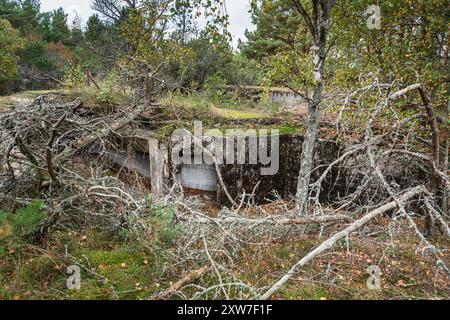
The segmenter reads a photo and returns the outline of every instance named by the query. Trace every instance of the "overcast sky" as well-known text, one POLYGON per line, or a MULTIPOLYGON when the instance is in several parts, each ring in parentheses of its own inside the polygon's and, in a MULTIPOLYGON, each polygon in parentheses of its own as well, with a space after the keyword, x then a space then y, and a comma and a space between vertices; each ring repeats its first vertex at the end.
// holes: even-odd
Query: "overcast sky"
MULTIPOLYGON (((249 6, 249 0, 226 0, 228 12, 230 16, 230 31, 233 36, 233 41, 235 48, 239 38, 245 40, 244 33, 246 29, 254 30, 254 27, 251 22, 250 16, 248 12, 249 6)), ((69 14, 69 21, 72 21, 76 11, 83 20, 85 22, 89 16, 95 12, 91 8, 91 0, 41 0, 41 11, 51 11, 60 7, 63 7, 65 11, 69 14)))

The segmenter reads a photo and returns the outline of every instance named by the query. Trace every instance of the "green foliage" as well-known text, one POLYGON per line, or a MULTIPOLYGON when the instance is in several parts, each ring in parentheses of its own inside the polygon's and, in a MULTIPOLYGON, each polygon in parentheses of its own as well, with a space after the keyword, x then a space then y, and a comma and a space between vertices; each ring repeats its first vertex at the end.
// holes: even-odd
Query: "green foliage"
POLYGON ((199 89, 203 87, 208 78, 225 69, 227 65, 232 59, 232 52, 230 46, 227 44, 219 44, 215 43, 213 38, 206 32, 202 32, 198 38, 191 39, 183 46, 187 53, 182 61, 179 59, 174 61, 169 71, 175 82, 181 82, 181 86, 185 88, 199 89))
POLYGON ((53 11, 52 16, 52 23, 51 25, 53 34, 53 42, 57 42, 60 41, 65 42, 69 40, 70 38, 70 31, 67 24, 67 15, 62 8, 53 11))
POLYGON ((256 61, 257 60, 247 58, 244 54, 238 53, 233 55, 231 60, 223 66, 222 71, 228 85, 249 86, 253 86, 262 84, 264 82, 265 72, 261 64, 256 61))
POLYGON ((66 68, 64 81, 66 88, 71 89, 78 89, 82 88, 85 84, 85 76, 83 71, 80 65, 79 64, 75 64, 66 68))
POLYGON ((14 213, 0 213, 0 253, 4 252, 7 246, 13 246, 25 241, 29 240, 29 237, 38 231, 39 224, 45 216, 42 210, 43 208, 43 203, 39 201, 35 201, 25 207, 18 210, 14 213))
POLYGON ((186 44, 188 40, 189 36, 196 32, 196 28, 194 22, 193 13, 194 9, 191 0, 175 0, 171 10, 172 19, 173 19, 175 27, 175 31, 173 32, 172 37, 182 44, 186 44))
POLYGON ((383 82, 389 82, 395 79, 403 85, 419 82, 423 83, 431 95, 434 106, 444 108, 448 97, 442 94, 448 87, 449 74, 448 69, 448 23, 450 15, 450 9, 447 1, 442 0, 392 1, 385 1, 379 4, 381 11, 381 29, 368 30, 367 25, 367 16, 363 14, 371 2, 367 0, 358 1, 344 1, 340 6, 336 6, 332 34, 337 37, 336 44, 343 54, 336 58, 332 71, 335 76, 336 84, 348 88, 359 82, 361 74, 365 75, 370 73, 378 78, 383 82), (340 32, 344 27, 348 32, 340 32))
POLYGON ((28 42, 24 49, 20 51, 20 59, 22 64, 26 64, 35 66, 43 70, 50 70, 54 68, 54 66, 47 56, 45 51, 45 47, 46 43, 42 41, 34 41, 32 42, 28 42))
POLYGON ((39 201, 35 201, 26 207, 18 210, 17 213, 6 217, 12 224, 14 228, 16 234, 20 236, 26 236, 31 234, 37 231, 38 224, 42 220, 44 216, 43 210, 43 203, 39 201))
POLYGON ((29 36, 33 35, 35 30, 38 26, 39 22, 39 17, 38 16, 40 8, 40 0, 24 0, 20 1, 10 0, 0 0, 0 19, 5 19, 9 21, 13 27, 19 30, 23 36, 29 36))
POLYGON ((24 44, 23 39, 20 38, 19 33, 16 29, 12 28, 11 24, 5 19, 0 19, 0 44, 1 42, 0 51, 0 81, 11 80, 15 78, 17 71, 17 65, 18 57, 16 54, 17 51, 22 48, 24 44))
POLYGON ((104 34, 106 30, 106 27, 97 14, 93 14, 95 15, 90 16, 86 24, 86 28, 85 35, 86 40, 92 43, 96 43, 97 42, 104 37, 104 34))
POLYGON ((204 89, 207 96, 208 96, 215 102, 219 101, 224 99, 225 95, 225 86, 227 83, 227 81, 222 73, 219 72, 209 77, 205 82, 204 89))
MULTIPOLYGON (((369 29, 367 25, 368 15, 364 13, 373 2, 369 0, 343 0, 338 2, 332 11, 329 39, 333 45, 328 53, 324 77, 326 85, 348 90, 363 86, 375 78, 384 83, 396 81, 404 86, 419 82, 423 83, 430 94, 434 107, 444 109, 447 103, 449 74, 448 69, 448 25, 450 10, 446 1, 442 0, 395 1, 391 0, 378 3, 381 10, 381 30, 369 29)), ((306 91, 311 85, 312 69, 310 52, 311 38, 304 20, 290 0, 252 0, 251 12, 253 20, 257 28, 254 32, 247 32, 248 42, 240 44, 241 52, 248 58, 255 59, 267 68, 265 84, 287 86, 306 91)), ((300 0, 304 7, 310 12, 310 1, 300 0)))
POLYGON ((22 25, 24 24, 24 20, 21 14, 21 9, 20 5, 17 1, 7 0, 0 0, 0 19, 5 19, 9 21, 13 27, 17 29, 18 28, 22 25))
POLYGON ((149 225, 151 228, 151 240, 157 245, 163 246, 168 246, 172 245, 177 236, 179 231, 178 227, 175 223, 175 207, 164 207, 160 205, 153 205, 152 198, 147 199, 149 214, 149 225))
POLYGON ((167 3, 156 1, 143 1, 141 5, 128 13, 126 20, 121 23, 121 37, 127 45, 128 50, 119 60, 119 67, 140 80, 133 85, 145 88, 138 88, 146 93, 148 97, 154 96, 155 86, 162 83, 169 88, 197 89, 201 88, 204 82, 210 75, 214 74, 227 58, 231 56, 231 48, 227 41, 223 41, 227 34, 224 29, 227 24, 225 15, 222 9, 223 0, 218 1, 198 0, 190 1, 175 1, 169 4, 175 5, 171 10, 167 10, 167 3), (210 18, 204 31, 196 38, 187 36, 190 28, 187 17, 195 11, 195 15, 201 14, 202 9, 203 14, 210 18), (179 25, 182 30, 176 30, 169 35, 167 25, 179 25), (151 79, 142 80, 146 73, 152 75, 151 79), (156 78, 163 80, 158 83, 154 83, 156 78))
POLYGON ((97 94, 96 96, 99 101, 103 103, 113 103, 114 98, 113 97, 115 91, 114 88, 114 79, 112 76, 108 76, 102 83, 100 89, 97 94))
POLYGON ((120 36, 120 31, 118 26, 112 25, 112 26, 102 21, 98 15, 94 13, 88 20, 83 35, 84 41, 85 41, 83 46, 78 46, 75 50, 76 58, 83 66, 86 70, 90 70, 92 74, 104 76, 114 67, 111 63, 111 59, 105 59, 105 57, 114 57, 117 55, 118 47, 123 40, 120 36))
POLYGON ((66 71, 66 82, 65 82, 68 94, 74 98, 80 97, 85 104, 98 111, 112 111, 117 106, 121 104, 126 100, 130 93, 130 89, 122 84, 115 70, 111 71, 105 78, 95 80, 97 85, 91 82, 79 64, 67 68, 66 71))
MULTIPOLYGON (((51 12, 40 12, 40 0, 0 0, 0 20, 5 19, 18 31, 8 37, 15 39, 16 43, 23 43, 13 50, 9 50, 8 54, 0 53, 0 68, 6 69, 0 71, 0 81, 6 80, 16 79, 16 65, 20 67, 20 76, 28 80, 32 80, 27 82, 31 89, 36 89, 41 86, 48 88, 41 79, 47 76, 52 79, 59 79, 62 77, 64 68, 71 53, 66 50, 65 46, 69 46, 74 49, 83 43, 83 36, 81 30, 74 28, 72 32, 69 29, 67 23, 67 15, 62 8, 51 12), (18 57, 13 53, 19 49, 18 57), (26 46, 22 40, 22 38, 26 40, 26 46)), ((0 28, 0 33, 11 33, 9 27, 7 28, 2 21, 0 28)), ((1 47, 1 51, 9 49, 1 47)))
MULTIPOLYGON (((264 66, 265 73, 260 75, 261 81, 265 86, 274 86, 293 87, 299 89, 304 89, 311 83, 312 73, 310 52, 311 42, 311 37, 304 21, 297 11, 291 0, 252 0, 251 11, 253 21, 256 26, 256 30, 252 32, 245 32, 248 39, 246 43, 240 43, 239 48, 244 56, 259 63, 264 66)), ((309 2, 303 1, 303 5, 307 8, 309 7, 309 2)))
POLYGON ((256 26, 256 30, 252 32, 246 31, 246 35, 249 40, 245 43, 240 43, 239 47, 242 53, 250 59, 254 59, 264 64, 266 59, 281 52, 291 51, 298 46, 303 44, 306 36, 302 18, 296 12, 296 10, 291 0, 265 0, 261 1, 251 0, 251 13, 253 22, 256 26))
POLYGON ((102 104, 110 105, 113 104, 119 104, 125 99, 124 94, 121 94, 120 91, 119 79, 117 73, 113 70, 108 74, 106 78, 101 81, 99 85, 100 89, 96 93, 96 100, 102 104))
POLYGON ((126 53, 121 56, 118 62, 118 67, 127 72, 130 76, 134 75, 137 80, 133 84, 134 87, 145 92, 148 97, 154 96, 156 83, 154 82, 154 78, 161 78, 163 66, 172 61, 181 60, 185 52, 181 52, 174 41, 164 37, 166 30, 165 26, 168 18, 162 4, 158 2, 151 2, 145 1, 139 9, 133 10, 129 13, 126 20, 122 22, 120 27, 122 39, 125 39, 128 49, 126 53), (152 74, 151 79, 146 79, 148 74, 152 74))

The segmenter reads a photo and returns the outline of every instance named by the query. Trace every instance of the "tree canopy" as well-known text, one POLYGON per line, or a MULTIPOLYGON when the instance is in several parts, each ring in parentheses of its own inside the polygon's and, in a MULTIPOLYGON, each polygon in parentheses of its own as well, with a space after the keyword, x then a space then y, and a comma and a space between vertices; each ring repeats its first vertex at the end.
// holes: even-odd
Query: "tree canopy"
POLYGON ((18 59, 17 52, 20 49, 24 46, 24 41, 20 38, 20 34, 18 30, 14 29, 11 25, 8 20, 0 19, 0 43, 2 44, 0 48, 0 81, 9 80, 14 79, 16 75, 17 71, 17 63, 18 59))

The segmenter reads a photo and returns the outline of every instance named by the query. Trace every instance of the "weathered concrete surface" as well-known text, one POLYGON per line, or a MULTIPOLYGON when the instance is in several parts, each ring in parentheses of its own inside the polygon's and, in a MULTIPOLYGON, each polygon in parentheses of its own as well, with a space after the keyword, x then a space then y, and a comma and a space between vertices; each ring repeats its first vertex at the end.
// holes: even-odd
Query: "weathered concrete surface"
POLYGON ((182 186, 186 188, 204 191, 217 191, 218 187, 217 179, 218 179, 216 170, 214 165, 200 164, 191 164, 189 165, 182 165, 180 179, 182 186))
POLYGON ((124 168, 130 171, 135 172, 146 178, 150 178, 150 167, 149 156, 148 154, 137 151, 130 153, 123 151, 110 150, 106 150, 100 153, 93 152, 106 159, 115 165, 121 168, 124 168))
POLYGON ((225 86, 225 89, 231 91, 236 91, 242 96, 255 101, 259 101, 265 95, 269 100, 285 105, 289 105, 299 103, 305 100, 298 94, 287 88, 271 87, 267 88, 258 86, 225 86))
MULTIPOLYGON (((296 194, 297 181, 300 165, 300 159, 303 140, 303 137, 299 135, 280 135, 280 144, 279 169, 278 173, 272 176, 264 176, 260 175, 260 171, 261 165, 225 165, 221 166, 221 174, 224 180, 226 187, 233 198, 239 199, 245 190, 246 194, 251 194, 256 185, 259 181, 259 185, 255 192, 254 199, 256 203, 263 203, 275 198, 274 191, 283 198, 287 198, 296 194)), ((325 166, 333 162, 339 156, 339 146, 335 142, 329 141, 318 141, 315 151, 315 167, 323 165, 322 170, 317 170, 312 174, 312 178, 317 179, 325 168, 325 166)), ((341 186, 338 184, 332 184, 333 179, 337 174, 333 170, 324 183, 324 188, 321 193, 321 200, 325 200, 329 197, 333 197, 341 186)), ((219 205, 229 205, 228 200, 223 190, 219 184, 218 197, 218 201, 219 205)))

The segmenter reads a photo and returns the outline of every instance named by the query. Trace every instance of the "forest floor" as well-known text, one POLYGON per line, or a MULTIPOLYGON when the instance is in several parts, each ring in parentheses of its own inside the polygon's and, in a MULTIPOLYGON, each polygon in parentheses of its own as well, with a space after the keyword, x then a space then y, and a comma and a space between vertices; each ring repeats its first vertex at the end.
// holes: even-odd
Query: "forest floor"
MULTIPOLYGON (((175 243, 167 245, 155 253, 136 242, 104 231, 88 229, 83 231, 59 230, 33 243, 11 249, 0 260, 0 299, 147 299, 160 292, 182 278, 181 270, 173 265, 170 255, 177 250, 175 243), (75 263, 82 266, 80 290, 69 290, 66 285, 67 267, 75 263)), ((435 262, 431 257, 415 252, 418 243, 404 225, 401 239, 391 241, 386 233, 370 237, 364 237, 357 234, 351 236, 348 244, 344 241, 328 253, 322 255, 304 268, 272 298, 279 299, 337 300, 344 299, 448 299, 450 292, 450 283, 447 275, 436 272, 435 262), (368 289, 367 282, 369 275, 366 270, 370 265, 378 265, 381 270, 381 290, 368 289)), ((271 284, 284 271, 323 240, 317 233, 312 231, 300 238, 286 237, 282 240, 260 246, 248 246, 236 256, 233 272, 242 281, 250 286, 260 287, 271 284)), ((192 281, 197 285, 207 287, 217 282, 212 274, 192 281)), ((437 238, 437 242, 441 248, 449 248, 448 240, 437 238)), ((446 249, 442 258, 446 263, 450 263, 450 251, 446 249)), ((387 224, 389 220, 381 218, 376 223, 387 224)), ((240 298, 231 292, 229 298, 240 298)), ((189 294, 188 288, 184 294, 189 294)))

